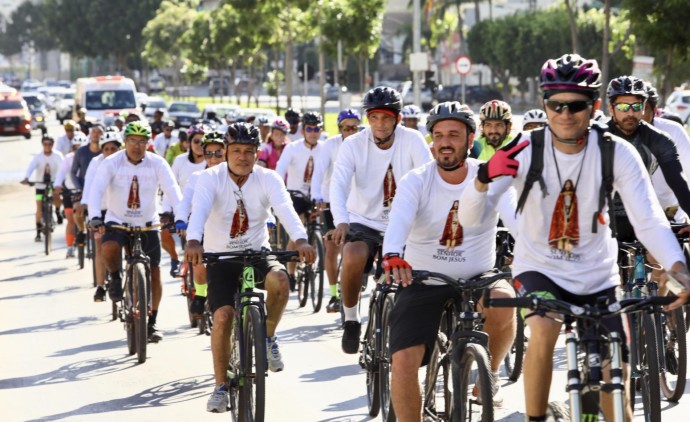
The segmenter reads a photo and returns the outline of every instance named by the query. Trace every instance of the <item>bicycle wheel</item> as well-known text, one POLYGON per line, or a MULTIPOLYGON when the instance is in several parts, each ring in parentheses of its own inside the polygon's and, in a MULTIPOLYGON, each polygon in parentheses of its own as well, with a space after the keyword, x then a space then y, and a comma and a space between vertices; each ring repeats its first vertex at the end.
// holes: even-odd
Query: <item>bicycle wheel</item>
POLYGON ((484 347, 475 343, 466 343, 459 357, 453 350, 452 373, 454 410, 453 417, 454 422, 462 421, 479 420, 483 422, 490 422, 494 420, 493 413, 493 402, 488 354, 484 347), (476 409, 471 408, 475 400, 471 399, 473 384, 471 380, 473 369, 476 370, 477 382, 479 384, 478 393, 482 403, 477 405, 482 415, 475 415, 476 409))
POLYGON ((298 264, 296 271, 295 277, 296 279, 298 298, 299 307, 302 308, 306 306, 309 295, 309 281, 312 272, 310 267, 305 264, 298 264))
POLYGON ((524 321, 521 315, 519 307, 516 311, 517 326, 516 327, 516 336, 513 344, 509 352, 504 359, 504 363, 507 376, 512 381, 517 381, 521 374, 526 342, 524 332, 524 321))
POLYGON ((247 309, 244 328, 242 373, 243 379, 240 392, 240 420, 264 422, 265 406, 265 384, 267 365, 266 334, 260 311, 256 306, 251 306, 247 309))
POLYGON ((132 280, 132 273, 131 269, 128 269, 125 281, 124 289, 123 308, 123 312, 125 328, 126 330, 128 352, 130 356, 136 353, 136 339, 134 323, 134 290, 132 280))
POLYGON ((660 335, 662 353, 659 357, 659 361, 662 365, 660 371, 660 385, 661 391, 666 399, 673 402, 677 402, 682 396, 684 392, 686 383, 687 359, 687 349, 685 321, 682 308, 678 308, 665 314, 660 335))
POLYGON ((43 208, 43 221, 44 243, 45 255, 49 255, 52 249, 52 241, 53 221, 52 208, 49 204, 45 204, 43 208))
POLYGON ((195 291, 193 279, 193 272, 192 265, 185 262, 186 269, 183 276, 183 281, 185 285, 185 291, 187 311, 188 316, 190 323, 191 328, 197 328, 199 324, 198 323, 198 319, 194 317, 190 310, 193 301, 195 296, 195 291))
POLYGON ((78 264, 80 269, 83 269, 85 265, 85 247, 84 243, 78 243, 77 246, 77 250, 78 264))
POLYGON ((86 233, 87 237, 87 247, 90 251, 89 254, 91 258, 92 268, 92 274, 94 288, 97 284, 97 276, 96 257, 97 259, 96 251, 96 247, 93 230, 90 230, 86 233))
POLYGON ((313 270, 310 279, 310 296, 313 307, 315 313, 319 312, 321 308, 323 300, 324 278, 324 264, 325 254, 321 231, 319 230, 314 230, 311 235, 310 243, 315 250, 316 254, 316 260, 312 266, 313 270))
POLYGON ((240 396, 240 376, 241 372, 240 361, 240 331, 239 320, 235 314, 232 328, 232 332, 230 342, 230 354, 227 373, 229 396, 229 405, 232 421, 236 422, 240 420, 239 404, 240 396))
POLYGON ((422 411, 424 416, 429 416, 432 420, 450 421, 452 414, 452 393, 450 364, 450 360, 447 354, 447 337, 443 332, 439 331, 426 371, 423 393, 423 407, 422 411))
POLYGON ((364 339, 360 356, 360 366, 366 371, 366 375, 365 379, 367 392, 368 412, 370 416, 375 417, 379 414, 380 409, 381 399, 380 392, 381 382, 379 368, 377 360, 377 330, 379 313, 376 295, 372 294, 370 299, 369 316, 366 329, 364 335, 364 339))
POLYGON ((337 285, 338 297, 341 298, 340 315, 340 321, 341 327, 344 323, 345 319, 344 310, 344 306, 342 302, 342 284, 341 280, 342 258, 342 254, 341 256, 338 263, 338 270, 337 275, 338 273, 337 285))
POLYGON ((660 422, 661 420, 659 375, 659 369, 654 321, 650 314, 644 314, 641 321, 640 334, 638 338, 640 354, 640 362, 641 376, 638 381, 640 383, 645 420, 652 422, 660 422))
POLYGON ((383 421, 392 422, 396 420, 395 414, 391 397, 391 355, 389 346, 390 332, 390 317, 394 302, 393 294, 387 294, 384 299, 380 319, 380 332, 381 334, 379 348, 379 363, 380 393, 381 397, 380 402, 383 421))
POLYGON ((136 350, 139 364, 146 361, 147 338, 148 340, 147 326, 148 306, 146 284, 146 272, 143 263, 135 263, 132 268, 132 279, 133 289, 135 293, 134 302, 134 320, 136 343, 136 350))

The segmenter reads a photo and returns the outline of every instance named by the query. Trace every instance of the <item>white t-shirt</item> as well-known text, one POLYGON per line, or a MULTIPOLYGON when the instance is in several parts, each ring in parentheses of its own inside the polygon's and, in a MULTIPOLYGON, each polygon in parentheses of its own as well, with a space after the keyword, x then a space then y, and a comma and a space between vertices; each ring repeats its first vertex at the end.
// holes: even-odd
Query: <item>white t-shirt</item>
POLYGON ((305 196, 310 196, 310 190, 315 166, 319 156, 320 149, 323 143, 322 141, 317 141, 317 145, 312 148, 307 147, 306 140, 302 139, 297 141, 286 144, 276 166, 276 172, 285 180, 287 173, 287 180, 286 184, 288 190, 296 190, 301 191, 305 196))
POLYGON ((188 179, 186 184, 182 190, 182 200, 178 208, 179 215, 176 216, 176 220, 180 220, 185 222, 189 222, 189 216, 191 212, 192 208, 192 203, 197 182, 203 170, 199 170, 201 171, 194 172, 188 179))
MULTIPOLYGON (((85 181, 82 193, 82 203, 88 206, 88 199, 89 201, 91 187, 93 186, 93 181, 97 173, 98 169, 105 158, 103 154, 100 154, 92 159, 85 175, 85 181)), ((105 211, 107 204, 107 191, 106 194, 102 196, 101 204, 96 206, 105 211)))
POLYGON ((291 141, 297 141, 303 139, 304 137, 302 133, 302 124, 300 123, 297 128, 296 132, 293 134, 291 134, 288 129, 288 131, 286 134, 287 138, 291 141))
POLYGON ((343 142, 342 135, 339 134, 326 140, 320 148, 318 159, 316 160, 312 182, 312 198, 318 201, 329 202, 330 200, 329 188, 334 166, 339 149, 343 142))
POLYGON ((156 136, 153 141, 153 146, 155 153, 163 157, 165 157, 168 148, 174 143, 178 142, 179 140, 177 136, 172 135, 168 138, 165 137, 165 133, 164 132, 157 135, 156 136))
POLYGON ((473 185, 480 161, 470 158, 465 162, 469 172, 461 184, 448 184, 440 175, 436 162, 432 162, 408 172, 400 181, 391 212, 388 228, 384 237, 383 253, 401 253, 413 269, 439 272, 455 278, 470 278, 494 268, 496 256, 496 229, 500 212, 502 218, 508 226, 512 225, 516 203, 515 191, 511 188, 503 195, 498 194, 490 187, 488 204, 478 226, 464 227, 460 224, 458 212, 460 196, 465 189, 473 185))
POLYGON ((67 189, 71 190, 76 189, 71 175, 71 169, 75 154, 75 152, 69 152, 64 158, 62 162, 54 183, 56 187, 57 186, 62 186, 64 182, 64 184, 67 189))
POLYGON ((62 134, 56 139, 54 149, 60 152, 65 156, 66 155, 70 152, 72 144, 71 145, 72 140, 68 139, 66 134, 62 134))
POLYGON ((201 241, 203 236, 204 250, 208 252, 240 251, 248 249, 258 250, 262 248, 270 248, 267 224, 271 215, 271 207, 293 240, 308 238, 306 232, 294 209, 289 195, 280 177, 275 171, 256 166, 240 189, 229 175, 227 165, 221 164, 201 172, 196 183, 192 204, 192 210, 187 233, 187 239, 201 241))
POLYGON ((46 170, 49 170, 50 174, 50 180, 54 183, 55 181, 64 157, 59 151, 52 150, 51 154, 47 155, 42 151, 35 155, 27 168, 25 175, 25 179, 27 179, 31 182, 35 182, 35 189, 45 189, 45 185, 43 182, 46 170))
POLYGON ((330 191, 330 208, 336 225, 343 223, 358 223, 379 231, 386 231, 391 204, 396 190, 396 185, 407 172, 432 160, 430 151, 420 133, 397 125, 393 145, 387 150, 380 149, 374 142, 370 127, 350 137, 340 147, 331 180, 330 191))
POLYGON ((89 215, 95 216, 100 214, 101 209, 98 205, 102 203, 102 196, 107 193, 106 214, 106 221, 113 221, 119 223, 126 223, 137 226, 144 226, 148 221, 156 225, 159 220, 157 209, 157 195, 159 187, 164 193, 175 210, 182 199, 180 189, 166 160, 162 157, 147 151, 143 160, 136 165, 131 163, 127 158, 126 151, 122 150, 113 154, 101 162, 89 192, 88 207, 89 215))
MULTIPOLYGON (((546 276, 563 289, 578 295, 592 294, 620 284, 617 263, 618 243, 611 235, 607 206, 602 211, 604 224, 597 221, 597 233, 592 232, 593 217, 598 210, 599 192, 601 184, 601 155, 595 130, 590 133, 587 148, 576 154, 565 154, 553 149, 551 132, 546 130, 544 146, 544 167, 543 174, 548 194, 544 199, 537 182, 532 187, 521 213, 517 217, 518 234, 514 250, 513 275, 519 277, 522 272, 535 271, 546 276), (554 160, 555 155, 563 186, 570 180, 575 187, 575 197, 562 191, 554 160), (568 203, 572 220, 565 218, 568 203)), ((684 262, 683 255, 654 194, 649 178, 638 153, 630 143, 614 136, 615 142, 613 187, 620 195, 626 207, 628 215, 638 238, 667 269, 676 261, 684 262)), ((480 224, 488 195, 473 188, 464 190, 460 203, 460 221, 464 228, 480 224)), ((519 163, 517 178, 505 177, 492 182, 498 193, 514 185, 519 196, 522 192, 531 159, 531 145, 515 156, 519 163)), ((530 132, 522 132, 522 139, 530 139, 530 132)))

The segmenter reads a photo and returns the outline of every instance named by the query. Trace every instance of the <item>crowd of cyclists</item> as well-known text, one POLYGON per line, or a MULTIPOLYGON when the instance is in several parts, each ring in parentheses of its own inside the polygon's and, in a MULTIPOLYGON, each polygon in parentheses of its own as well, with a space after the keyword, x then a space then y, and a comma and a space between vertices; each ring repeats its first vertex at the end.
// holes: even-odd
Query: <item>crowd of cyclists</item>
MULTIPOLYGON (((234 300, 243 266, 233 263, 202 264, 202 253, 270 248, 269 227, 277 219, 290 237, 287 248, 298 251, 301 262, 312 263, 317 257, 304 229, 315 207, 320 213, 325 235, 325 267, 331 292, 327 312, 343 312, 342 351, 348 354, 358 354, 362 335, 359 302, 363 275, 368 273, 380 252, 386 280, 400 285, 391 317, 392 401, 398 421, 422 421, 421 393, 417 369, 429 361, 445 302, 458 292, 434 282, 412 283, 412 270, 428 270, 468 279, 495 269, 497 226, 507 227, 515 240, 511 279, 497 281, 489 288, 491 297, 506 298, 529 295, 563 299, 578 305, 593 304, 602 294, 615 302, 620 281, 617 240, 640 240, 649 251, 649 260, 663 267, 652 274, 664 294, 670 289, 678 298, 671 307, 682 306, 690 296, 690 272, 669 222, 688 223, 690 196, 686 175, 690 170, 690 139, 682 126, 661 116, 658 93, 650 83, 633 76, 620 76, 607 83, 608 113, 599 113, 601 76, 597 62, 570 53, 544 63, 540 73, 543 108, 525 112, 521 128, 514 128, 511 105, 497 99, 482 105, 477 117, 468 105, 448 101, 433 107, 422 126, 420 108, 403 104, 400 93, 389 87, 375 87, 363 96, 361 112, 349 108, 337 114, 338 134, 322 141, 324 122, 320 113, 289 109, 283 118, 196 125, 174 137, 174 125, 155 114, 151 125, 133 112, 115 126, 67 121, 57 141, 46 135, 22 182, 51 180, 55 185, 55 212, 59 224, 64 216, 68 259, 90 229, 95 232, 98 275, 94 301, 106 301, 105 277, 110 280, 107 293, 111 301, 122 300, 122 248, 129 243, 125 234, 107 229, 107 223, 143 226, 164 222, 186 238, 183 258, 178 257, 176 241, 169 230, 143 232, 143 248, 151 263, 153 301, 148 330, 149 342, 162 341, 157 319, 162 297, 161 248, 171 256, 170 276, 178 277, 182 259, 193 266, 196 294, 189 311, 200 318, 207 301, 214 320, 211 342, 215 386, 206 410, 225 413, 228 406, 227 368, 234 300), (608 181, 601 169, 611 159, 612 177, 608 181), (604 152, 603 142, 612 142, 613 155, 604 152)), ((525 320, 530 332, 524 371, 526 421, 547 421, 554 348, 562 326, 558 320, 537 316, 525 320)), ((257 287, 267 291, 266 340, 269 370, 277 372, 286 368, 279 346, 279 324, 295 281, 295 262, 284 265, 271 257, 258 265, 257 287)), ((478 308, 488 335, 494 406, 502 406, 499 369, 517 334, 514 308, 478 308)), ((36 241, 41 241, 41 196, 46 186, 36 184, 36 241)), ((625 335, 621 317, 605 320, 606 329, 625 335)), ((608 421, 612 419, 609 393, 601 392, 601 409, 608 421)))

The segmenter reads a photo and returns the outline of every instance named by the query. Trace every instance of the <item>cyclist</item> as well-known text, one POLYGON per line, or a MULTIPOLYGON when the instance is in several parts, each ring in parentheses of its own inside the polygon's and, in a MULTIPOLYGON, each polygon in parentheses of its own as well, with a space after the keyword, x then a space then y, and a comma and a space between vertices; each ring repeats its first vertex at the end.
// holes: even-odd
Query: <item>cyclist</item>
MULTIPOLYGON (((436 160, 409 172, 400 180, 383 246, 385 272, 401 285, 391 316, 392 385, 391 390, 396 416, 401 420, 419 420, 421 413, 421 395, 418 378, 418 367, 427 364, 437 335, 443 307, 447 300, 457 296, 456 290, 449 286, 411 284, 411 268, 440 272, 456 278, 470 278, 493 269, 496 255, 495 244, 498 214, 495 210, 484 214, 480 225, 464 228, 458 222, 458 203, 462 191, 470 186, 479 166, 479 161, 467 157, 475 136, 476 125, 470 108, 457 102, 444 102, 432 109, 427 120, 427 128, 433 138, 436 151, 436 160)), ((489 348, 493 378, 492 388, 495 406, 503 403, 498 382, 500 365, 515 339, 515 311, 507 308, 483 309, 485 320, 484 329, 490 337, 489 348)), ((491 192, 489 202, 501 204, 503 219, 513 219, 516 200, 512 190, 498 202, 501 196, 491 192)), ((495 297, 514 297, 514 290, 507 280, 502 280, 491 286, 491 295, 495 297)))
MULTIPOLYGON (((313 173, 323 142, 319 140, 322 129, 322 120, 319 113, 311 112, 305 112, 302 117, 301 131, 304 138, 286 145, 279 159, 275 170, 286 183, 295 210, 304 224, 309 218, 309 212, 311 207, 310 192, 313 173)), ((294 275, 296 263, 288 263, 288 271, 291 286, 294 290, 295 282, 294 275)), ((286 250, 293 250, 294 244, 291 240, 287 245, 286 250)))
POLYGON ((71 151, 65 155, 55 180, 54 196, 62 198, 64 212, 67 223, 65 229, 65 233, 67 248, 66 258, 74 258, 75 224, 73 216, 72 191, 76 188, 69 174, 76 150, 80 147, 88 144, 88 138, 80 132, 73 134, 71 139, 72 147, 71 151))
POLYGON ((174 143, 176 143, 180 140, 173 133, 175 126, 174 122, 171 120, 164 122, 162 132, 155 136, 153 143, 154 152, 163 157, 166 157, 167 149, 174 143))
POLYGON ((287 137, 287 134, 289 130, 289 123, 284 119, 278 118, 273 121, 270 133, 265 143, 262 147, 258 161, 258 165, 275 170, 280 157, 285 147, 290 141, 287 137))
MULTIPOLYGON (((75 153, 75 155, 71 170, 71 176, 75 186, 75 189, 83 191, 85 175, 91 160, 101 153, 101 149, 99 145, 100 138, 104 131, 104 126, 99 123, 94 123, 91 127, 89 134, 89 144, 79 148, 75 153)), ((76 243, 84 243, 86 230, 85 223, 85 215, 87 208, 86 204, 82 204, 81 200, 73 203, 74 211, 74 219, 78 229, 76 243)))
POLYGON ((64 134, 59 136, 56 140, 55 150, 59 151, 61 153, 65 156, 72 150, 73 145, 72 140, 75 134, 75 128, 77 124, 72 120, 66 120, 64 123, 63 128, 65 132, 64 134))
MULTIPOLYGON (((30 181, 30 177, 34 174, 34 178, 36 190, 36 194, 35 198, 36 202, 36 233, 35 242, 41 242, 42 218, 42 209, 41 204, 46 187, 46 180, 54 181, 57 175, 64 157, 59 151, 53 151, 54 139, 47 135, 43 135, 42 140, 42 152, 35 155, 26 170, 25 177, 20 183, 29 185, 30 181)), ((59 212, 60 201, 58 197, 54 200, 55 206, 55 210, 58 221, 62 221, 62 217, 59 212)))
POLYGON ((121 116, 117 116, 114 121, 114 126, 117 127, 120 132, 122 132, 124 129, 125 121, 123 117, 121 116))
POLYGON ((421 111, 419 107, 415 105, 408 105, 403 107, 402 112, 402 120, 403 126, 414 130, 418 130, 423 136, 427 136, 427 130, 425 126, 420 124, 419 122, 421 114, 421 111))
MULTIPOLYGON (((152 132, 152 137, 155 139, 160 134, 164 132, 165 126, 167 122, 163 122, 164 112, 160 109, 156 109, 153 114, 153 120, 150 124, 152 132)), ((124 119, 123 122, 124 124, 124 119)))
POLYGON ((299 111, 288 107, 284 115, 285 119, 289 124, 289 129, 287 133, 287 137, 289 141, 295 141, 303 138, 302 133, 300 122, 301 122, 301 115, 299 111))
MULTIPOLYGON (((99 167, 104 159, 119 151, 122 144, 122 135, 116 126, 109 126, 105 131, 101 137, 99 143, 102 153, 92 160, 87 170, 82 195, 87 206, 90 195, 90 189, 93 184, 94 178, 97 173, 99 167)), ((101 232, 94 232, 94 238, 95 244, 93 248, 96 272, 96 290, 94 294, 94 302, 105 302, 106 289, 105 291, 105 265, 101 251, 101 232)), ((94 205, 100 210, 101 219, 105 218, 107 204, 104 196, 99 204, 94 205)))
POLYGON ((499 100, 492 100, 481 106, 479 114, 481 133, 475 142, 478 144, 481 151, 477 157, 480 160, 485 161, 492 157, 496 151, 509 143, 514 138, 511 134, 512 124, 512 111, 510 105, 503 101, 499 100))
POLYGON ((77 124, 78 124, 80 129, 85 135, 89 135, 90 129, 93 124, 93 122, 87 120, 86 117, 86 112, 87 112, 86 108, 82 107, 80 107, 77 112, 78 119, 77 124))
MULTIPOLYGON (((224 135, 218 131, 212 131, 204 135, 202 143, 205 160, 205 165, 204 169, 213 167, 225 161, 226 143, 224 135)), ((192 315, 196 317, 201 317, 204 311, 207 294, 207 288, 206 269, 204 265, 195 265, 193 269, 195 294, 189 310, 192 315)), ((191 211, 193 198, 197 182, 203 170, 198 170, 189 177, 183 190, 183 199, 179 209, 179 220, 182 224, 177 223, 177 227, 182 230, 182 235, 184 235, 191 211)))
MULTIPOLYGON (((594 304, 599 296, 605 295, 615 302, 615 290, 619 282, 617 262, 618 248, 609 226, 606 207, 600 210, 599 195, 602 182, 601 152, 598 146, 599 130, 590 130, 590 120, 599 106, 598 91, 601 85, 601 74, 596 60, 587 60, 576 54, 567 54, 559 58, 548 60, 542 68, 540 76, 548 122, 544 137, 542 174, 546 195, 533 188, 516 220, 517 232, 512 270, 516 287, 524 294, 561 299, 578 304, 594 304)), ((681 250, 653 194, 650 182, 637 153, 631 145, 616 136, 611 136, 615 146, 613 188, 618 191, 626 204, 640 240, 661 259, 664 266, 677 272, 684 279, 689 276, 681 250)), ((459 220, 463 227, 477 226, 486 212, 489 184, 494 181, 497 193, 514 186, 519 194, 523 190, 531 159, 530 139, 536 131, 524 133, 480 166, 472 188, 465 189, 460 199, 459 220)), ((546 317, 534 316, 525 320, 531 332, 524 364, 524 377, 527 421, 546 421, 548 396, 551 382, 554 349, 562 323, 546 317)), ((601 402, 606 420, 613 420, 611 394, 604 393, 601 402)), ((607 329, 624 335, 621 317, 604 320, 607 329)), ((688 299, 689 290, 682 293, 675 306, 688 299)), ((633 416, 628 408, 628 419, 633 416)))
MULTIPOLYGON (((124 134, 125 149, 110 156, 101 163, 95 176, 93 185, 90 189, 88 202, 91 227, 99 229, 102 235, 101 251, 106 268, 110 276, 109 295, 111 300, 118 301, 122 299, 121 259, 122 247, 129 245, 129 235, 118 231, 105 231, 104 222, 142 226, 158 223, 158 214, 156 208, 158 189, 162 189, 173 207, 177 208, 181 199, 181 193, 170 168, 163 158, 145 150, 151 135, 148 124, 138 121, 127 123, 124 134), (104 220, 100 215, 102 198, 105 194, 107 213, 104 220)), ((148 324, 148 340, 155 343, 162 339, 162 335, 157 329, 157 316, 162 295, 162 285, 159 266, 161 254, 160 239, 157 231, 142 232, 143 250, 150 260, 152 296, 152 311, 148 324)))
POLYGON ((180 130, 178 133, 179 141, 170 145, 166 152, 165 157, 167 161, 171 166, 175 158, 181 154, 188 152, 190 145, 190 137, 188 133, 196 126, 192 126, 188 131, 180 130))
POLYGON ((389 214, 398 182, 407 172, 432 160, 431 154, 420 132, 399 125, 402 106, 401 95, 394 89, 387 87, 375 87, 363 97, 363 109, 367 114, 369 127, 355 135, 340 147, 332 176, 330 188, 330 202, 336 228, 332 236, 335 245, 345 244, 347 234, 351 235, 350 242, 343 247, 341 277, 342 304, 345 318, 343 326, 342 348, 345 353, 353 354, 358 352, 361 328, 358 306, 363 274, 369 271, 379 245, 369 240, 363 240, 356 235, 361 232, 369 237, 380 236, 387 228, 389 214))
MULTIPOLYGON (((229 127, 227 132, 226 165, 220 165, 203 171, 197 181, 187 235, 188 240, 185 259, 195 265, 201 264, 203 252, 243 251, 249 248, 256 250, 269 247, 269 236, 266 227, 272 208, 295 241, 300 258, 311 264, 315 258, 315 251, 308 243, 305 229, 294 210, 286 189, 280 177, 273 171, 256 166, 258 151, 261 142, 258 129, 247 123, 235 123, 229 127), (199 244, 203 236, 204 245, 199 244)), ((238 281, 244 266, 234 263, 220 262, 207 266, 209 304, 213 314, 212 349, 216 387, 207 403, 207 410, 211 412, 225 412, 228 404, 227 375, 227 364, 230 352, 230 338, 234 309, 234 297, 238 289, 238 281)), ((270 258, 254 266, 259 273, 257 286, 268 291, 266 327, 269 370, 275 372, 283 370, 284 366, 275 334, 289 295, 287 274, 283 265, 270 258)))
POLYGON ((533 109, 526 112, 523 117, 523 131, 527 131, 531 130, 545 126, 547 122, 547 118, 546 114, 543 110, 539 109, 533 109))
POLYGON ((268 118, 263 116, 259 116, 256 120, 256 125, 259 129, 262 142, 266 142, 272 127, 271 123, 268 118))
MULTIPOLYGON (((329 190, 334 165, 340 147, 345 139, 358 132, 361 121, 359 113, 352 109, 347 109, 340 112, 337 118, 339 134, 325 141, 321 148, 319 158, 316 162, 312 182, 312 197, 323 211, 323 222, 326 232, 334 230, 333 216, 329 208, 330 197, 329 190)), ((331 298, 326 308, 328 313, 335 313, 340 312, 340 296, 337 288, 338 266, 337 260, 342 248, 334 243, 330 237, 325 236, 325 267, 330 289, 331 298)))

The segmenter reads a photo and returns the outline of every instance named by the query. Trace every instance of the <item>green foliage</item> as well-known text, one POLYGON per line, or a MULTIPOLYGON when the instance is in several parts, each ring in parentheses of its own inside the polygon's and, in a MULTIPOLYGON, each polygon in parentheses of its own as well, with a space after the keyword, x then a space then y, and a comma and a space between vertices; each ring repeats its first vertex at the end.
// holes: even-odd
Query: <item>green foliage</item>
POLYGON ((142 32, 145 42, 143 55, 146 60, 154 66, 159 67, 171 66, 176 63, 180 64, 184 57, 185 49, 185 43, 179 41, 191 27, 197 12, 183 3, 165 0, 161 4, 153 19, 147 22, 142 32))
POLYGON ((623 6, 629 13, 629 18, 634 32, 639 38, 640 42, 652 51, 672 51, 682 58, 688 56, 690 44, 690 32, 683 30, 690 20, 690 9, 687 0, 665 0, 661 1, 635 0, 623 0, 623 6))
POLYGON ((327 55, 335 57, 337 50, 337 41, 342 41, 344 51, 360 57, 372 58, 378 49, 380 41, 383 13, 386 3, 382 0, 320 0, 316 8, 319 14, 318 20, 319 28, 324 37, 323 46, 327 55))

